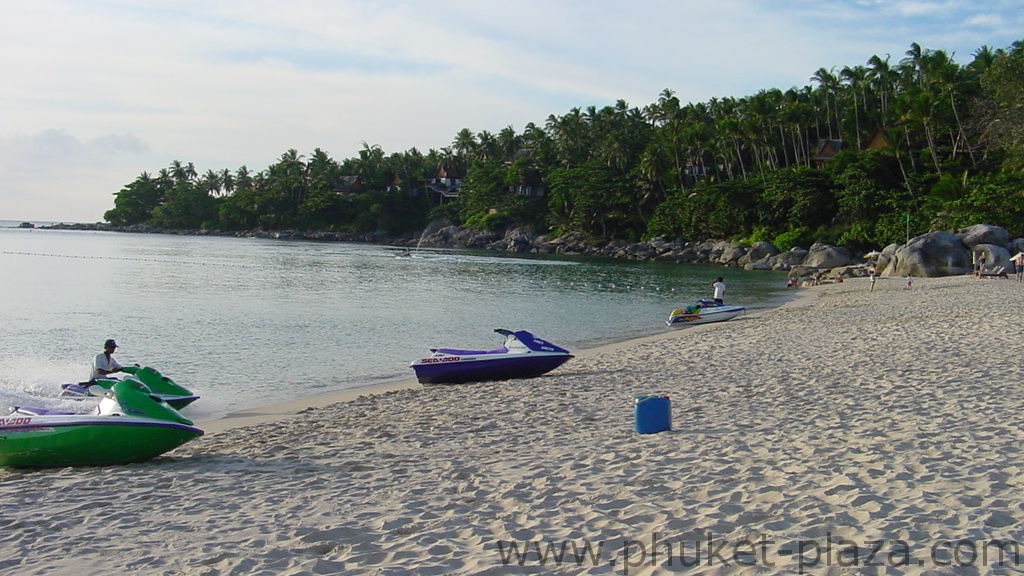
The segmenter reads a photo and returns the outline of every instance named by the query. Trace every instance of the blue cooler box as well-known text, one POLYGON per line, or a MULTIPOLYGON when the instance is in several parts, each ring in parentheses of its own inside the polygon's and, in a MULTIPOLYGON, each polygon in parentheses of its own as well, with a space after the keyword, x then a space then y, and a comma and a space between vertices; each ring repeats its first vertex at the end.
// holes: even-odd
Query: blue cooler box
POLYGON ((637 396, 635 400, 635 431, 640 434, 651 434, 671 430, 671 402, 668 396, 637 396))

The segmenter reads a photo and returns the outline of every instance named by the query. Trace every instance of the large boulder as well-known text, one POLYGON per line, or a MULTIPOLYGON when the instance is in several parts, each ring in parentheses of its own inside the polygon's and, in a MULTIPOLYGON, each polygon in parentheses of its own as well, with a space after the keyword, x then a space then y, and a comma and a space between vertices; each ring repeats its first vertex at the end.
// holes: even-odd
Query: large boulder
POLYGON ((788 251, 769 257, 768 260, 772 270, 779 271, 786 271, 790 270, 795 266, 800 265, 808 254, 808 250, 798 247, 793 247, 788 251))
POLYGON ((677 239, 675 240, 669 240, 663 237, 656 237, 649 240, 649 244, 660 254, 664 254, 680 248, 682 247, 683 243, 677 239))
POLYGON ((810 248, 802 264, 806 266, 818 268, 834 268, 848 265, 853 261, 850 252, 845 248, 830 245, 821 243, 815 243, 810 248))
POLYGON ((425 246, 453 248, 463 248, 468 247, 481 248, 492 242, 500 239, 499 234, 451 225, 440 228, 435 232, 422 238, 420 243, 425 246))
POLYGON ((1011 253, 1003 246, 991 244, 976 244, 971 249, 973 262, 980 262, 983 258, 986 270, 991 272, 994 268, 1001 267, 1005 270, 1012 270, 1011 253))
POLYGON ((754 243, 739 261, 739 264, 743 265, 761 262, 765 261, 769 258, 778 254, 778 250, 772 243, 765 241, 760 241, 754 243))
POLYGON ((623 249, 628 258, 638 260, 645 260, 652 259, 658 255, 658 252, 648 242, 640 242, 638 243, 630 244, 623 249))
POLYGON ((875 256, 875 266, 878 274, 882 274, 890 264, 896 252, 901 246, 898 244, 893 243, 886 246, 879 255, 875 256))
POLYGON ((956 231, 956 235, 967 247, 972 248, 978 245, 985 244, 989 244, 1008 248, 1010 244, 1010 240, 1009 235, 1005 228, 987 224, 977 224, 956 231))
POLYGON ((969 273, 972 268, 971 250, 953 232, 939 231, 924 234, 913 239, 907 244, 896 249, 881 275, 888 276, 902 276, 933 277, 957 275, 969 273))
POLYGON ((487 249, 512 253, 523 253, 530 252, 533 248, 534 237, 532 233, 526 230, 517 228, 506 231, 504 237, 487 245, 487 249))
POLYGON ((688 247, 693 249, 696 255, 695 261, 700 262, 721 262, 722 255, 728 250, 734 247, 733 243, 723 240, 716 240, 712 239, 703 241, 688 247))
POLYGON ((731 245, 723 250, 718 260, 719 263, 726 264, 734 264, 741 260, 747 253, 747 249, 745 247, 737 245, 731 245))

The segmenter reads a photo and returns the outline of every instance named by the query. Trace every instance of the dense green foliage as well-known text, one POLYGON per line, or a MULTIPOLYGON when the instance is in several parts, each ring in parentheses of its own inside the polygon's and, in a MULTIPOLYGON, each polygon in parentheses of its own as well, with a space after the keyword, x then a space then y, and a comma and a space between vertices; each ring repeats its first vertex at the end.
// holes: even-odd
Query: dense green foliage
POLYGON ((104 215, 111 224, 218 230, 293 229, 402 235, 414 233, 437 221, 493 230, 519 225, 554 234, 576 233, 592 239, 671 237, 689 239, 770 240, 783 249, 817 240, 855 247, 881 246, 923 232, 984 222, 1004 226, 1016 237, 1024 233, 1024 40, 1004 49, 980 48, 965 67, 941 50, 926 50, 914 43, 897 64, 873 55, 865 65, 816 71, 803 88, 761 90, 756 95, 683 105, 669 89, 642 110, 624 103, 548 116, 543 127, 530 123, 520 135, 510 126, 496 133, 460 130, 449 147, 423 154, 415 149, 389 155, 366 143, 356 156, 338 162, 318 148, 307 158, 290 149, 275 164, 256 174, 244 167, 199 175, 193 165, 176 161, 155 176, 144 173, 117 193, 114 208, 104 215), (826 142, 840 150, 830 158, 816 157, 826 142), (461 178, 458 196, 446 178, 461 178))

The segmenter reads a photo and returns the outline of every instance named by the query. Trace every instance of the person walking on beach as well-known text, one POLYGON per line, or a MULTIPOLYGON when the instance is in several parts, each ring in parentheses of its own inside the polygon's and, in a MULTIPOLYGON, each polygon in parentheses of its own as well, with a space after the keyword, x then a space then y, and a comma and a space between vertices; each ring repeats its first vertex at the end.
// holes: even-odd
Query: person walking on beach
POLYGON ((1014 263, 1015 271, 1015 275, 1018 283, 1022 282, 1022 276, 1024 276, 1024 252, 1019 252, 1015 256, 1012 261, 1014 263))
POLYGON ((110 375, 121 371, 123 367, 113 356, 114 351, 118 347, 114 339, 107 339, 104 344, 104 350, 95 357, 90 376, 90 382, 99 378, 106 378, 110 375))
POLYGON ((868 272, 870 284, 870 289, 868 290, 872 293, 875 287, 876 277, 877 276, 875 267, 873 264, 868 267, 868 272))
POLYGON ((724 282, 722 277, 718 277, 712 285, 713 289, 714 289, 713 298, 714 301, 719 304, 724 304, 724 297, 726 286, 724 282))
POLYGON ((910 275, 909 274, 906 278, 906 289, 912 289, 913 279, 914 278, 910 275))

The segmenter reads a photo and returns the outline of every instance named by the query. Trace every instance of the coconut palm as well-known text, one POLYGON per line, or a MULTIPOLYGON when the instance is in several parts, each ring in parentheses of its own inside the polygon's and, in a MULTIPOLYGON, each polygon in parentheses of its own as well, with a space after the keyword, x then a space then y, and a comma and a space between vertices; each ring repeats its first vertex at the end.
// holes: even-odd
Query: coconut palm
POLYGON ((886 125, 885 121, 887 117, 889 105, 896 89, 896 79, 897 75, 889 63, 890 56, 887 54, 884 60, 874 54, 867 62, 869 71, 867 80, 870 87, 877 96, 879 101, 879 115, 882 127, 886 125))
POLYGON ((825 117, 828 139, 841 139, 838 126, 836 126, 837 133, 834 135, 832 127, 832 109, 833 107, 831 103, 834 99, 836 90, 839 84, 838 80, 834 73, 834 69, 827 70, 824 68, 820 68, 810 77, 810 81, 818 83, 819 90, 822 94, 825 106, 825 117))
POLYGON ((860 102, 865 102, 864 91, 868 75, 868 69, 863 66, 857 66, 851 67, 847 66, 842 69, 840 76, 845 83, 849 86, 851 94, 853 98, 853 106, 857 149, 861 150, 860 106, 858 102, 858 94, 860 97, 860 102))

